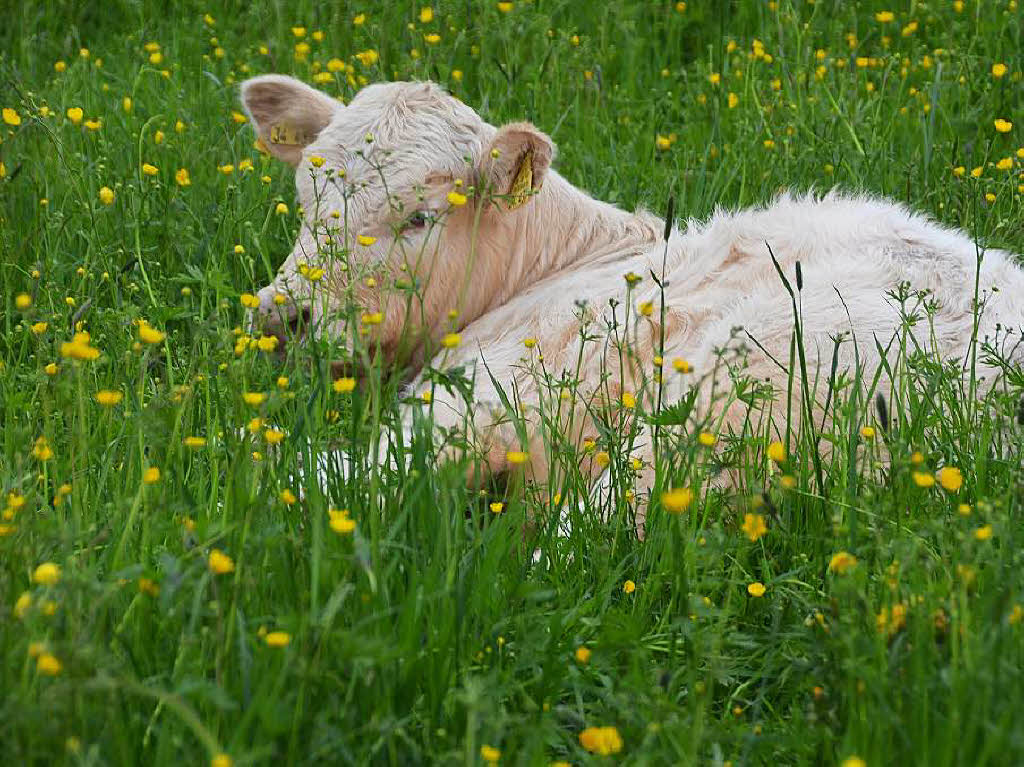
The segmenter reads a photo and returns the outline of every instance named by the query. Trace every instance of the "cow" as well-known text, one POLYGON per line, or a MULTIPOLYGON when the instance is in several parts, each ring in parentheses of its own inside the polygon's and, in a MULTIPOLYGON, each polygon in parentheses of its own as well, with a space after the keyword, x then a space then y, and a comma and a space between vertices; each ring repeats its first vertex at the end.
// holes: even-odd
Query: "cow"
MULTIPOLYGON (((440 433, 462 432, 476 459, 470 480, 520 467, 537 482, 548 480, 551 467, 541 412, 570 445, 600 439, 600 419, 633 428, 636 464, 650 489, 655 446, 649 421, 635 417, 694 395, 718 431, 742 430, 751 417, 751 399, 728 395, 740 357, 745 375, 777 395, 809 385, 803 401, 820 404, 828 370, 861 366, 870 379, 906 320, 899 299, 928 303, 931 350, 945 359, 965 359, 972 344, 983 339, 1000 344, 1014 364, 1023 359, 1019 335, 1024 324, 1024 273, 1009 252, 982 248, 962 232, 940 226, 898 203, 860 194, 782 194, 764 207, 731 212, 719 209, 708 219, 678 227, 642 210, 631 212, 592 198, 551 168, 556 145, 530 122, 491 125, 464 103, 430 82, 388 82, 365 86, 347 105, 290 77, 269 74, 245 81, 240 94, 260 142, 269 153, 294 167, 303 220, 295 244, 272 283, 258 291, 258 314, 265 331, 294 342, 296 329, 337 340, 339 348, 372 347, 383 361, 401 360, 414 374, 408 392, 424 393, 429 370, 463 368, 472 382, 472 398, 434 386, 430 408, 440 433), (800 325, 804 375, 792 375, 794 322, 800 325)), ((810 410, 797 406, 771 412, 762 433, 775 437, 810 410)), ((981 360, 979 374, 991 386, 1001 371, 981 360)), ((417 405, 407 405, 403 419, 408 430, 417 405)), ((890 381, 883 375, 876 386, 883 393, 890 381)))

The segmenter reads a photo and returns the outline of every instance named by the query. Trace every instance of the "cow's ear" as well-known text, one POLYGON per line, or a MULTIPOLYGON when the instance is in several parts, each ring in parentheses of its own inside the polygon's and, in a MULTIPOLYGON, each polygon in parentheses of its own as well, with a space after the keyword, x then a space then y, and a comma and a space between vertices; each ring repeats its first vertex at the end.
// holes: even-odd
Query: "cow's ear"
POLYGON ((540 190, 555 153, 555 146, 549 137, 529 123, 511 123, 500 128, 481 161, 481 170, 490 185, 491 193, 505 209, 513 210, 525 204, 540 190))
POLYGON ((280 75, 266 75, 246 80, 241 87, 241 99, 252 120, 258 138, 271 154, 294 166, 300 162, 303 148, 313 141, 343 106, 337 100, 293 78, 280 75))

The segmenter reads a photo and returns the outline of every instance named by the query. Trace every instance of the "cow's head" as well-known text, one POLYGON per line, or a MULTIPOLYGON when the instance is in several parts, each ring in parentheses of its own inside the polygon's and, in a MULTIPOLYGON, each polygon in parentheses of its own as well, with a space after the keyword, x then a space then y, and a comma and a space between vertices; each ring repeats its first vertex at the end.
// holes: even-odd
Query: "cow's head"
POLYGON ((292 78, 271 74, 246 81, 241 96, 260 140, 271 154, 296 168, 296 187, 304 218, 294 247, 271 284, 259 291, 259 315, 265 329, 288 341, 297 333, 326 335, 350 348, 357 332, 388 354, 406 342, 413 350, 483 313, 505 274, 505 256, 535 193, 541 188, 555 149, 550 138, 523 122, 497 128, 485 122, 471 109, 432 83, 383 83, 366 87, 347 105, 292 78))

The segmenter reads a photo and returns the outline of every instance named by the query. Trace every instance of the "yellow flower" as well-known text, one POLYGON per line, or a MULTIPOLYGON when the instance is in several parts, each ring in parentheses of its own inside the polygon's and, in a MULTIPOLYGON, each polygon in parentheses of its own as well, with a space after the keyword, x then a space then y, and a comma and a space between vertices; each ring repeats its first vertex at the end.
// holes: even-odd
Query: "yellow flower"
POLYGON ((286 433, 282 430, 272 428, 264 431, 264 437, 267 442, 272 445, 280 444, 284 440, 286 433))
POLYGON ((259 307, 260 301, 257 297, 249 293, 243 293, 240 297, 240 302, 244 308, 254 309, 259 307))
POLYGON ((698 436, 698 440, 699 444, 705 447, 713 447, 717 442, 717 436, 707 432, 701 432, 698 436))
POLYGON ((672 362, 673 369, 682 374, 690 373, 693 369, 687 360, 680 358, 674 358, 672 362))
POLYGON ((54 454, 47 441, 45 436, 40 436, 36 441, 34 445, 33 452, 34 457, 41 461, 47 461, 52 459, 54 454))
POLYGON ((1013 167, 1014 161, 1012 156, 1008 156, 1001 159, 996 163, 996 168, 999 170, 1011 170, 1013 167))
POLYGON ((487 763, 493 765, 499 762, 501 755, 501 751, 494 747, 486 744, 481 746, 480 751, 481 758, 487 763))
POLYGON ((289 489, 285 488, 280 492, 279 496, 281 501, 287 505, 292 505, 297 502, 297 498, 293 492, 289 489))
POLYGON ((356 379, 349 377, 345 377, 334 380, 332 387, 335 392, 341 394, 351 393, 356 388, 356 379))
POLYGON ((746 513, 744 517, 744 522, 742 526, 743 531, 751 542, 755 542, 767 533, 767 529, 763 515, 752 513, 746 513))
POLYGON ((528 454, 523 451, 508 451, 506 454, 506 460, 513 465, 520 465, 525 463, 528 458, 528 454))
POLYGON ((786 459, 786 450, 784 445, 778 441, 774 441, 768 445, 767 452, 768 458, 777 463, 783 463, 786 459))
POLYGON ((100 390, 95 396, 96 401, 101 405, 109 407, 119 404, 123 398, 123 394, 121 391, 113 390, 100 390))
POLYGON ((666 151, 671 148, 672 144, 669 138, 658 133, 655 140, 656 148, 661 151, 666 151))
POLYGON ((150 344, 157 344, 162 342, 166 337, 165 333, 156 329, 151 326, 144 320, 140 320, 139 325, 139 339, 145 343, 150 344))
POLYGON ((32 579, 35 583, 47 586, 54 586, 59 582, 61 575, 61 568, 56 563, 50 562, 44 562, 36 567, 33 573, 32 579))
POLYGON ((179 168, 175 174, 175 180, 178 186, 183 187, 191 185, 191 181, 189 171, 185 168, 179 168))
POLYGON ((994 126, 997 132, 1002 133, 1009 133, 1013 126, 1012 122, 1001 118, 999 118, 994 121, 994 126))
POLYGON ((30 593, 26 591, 19 596, 14 605, 13 613, 16 618, 21 619, 32 605, 32 599, 30 593))
POLYGON ((79 125, 82 121, 84 117, 84 111, 78 107, 72 107, 67 109, 66 114, 74 125, 79 125))
POLYGON ((991 71, 992 75, 996 78, 1002 78, 1008 72, 1008 68, 1006 64, 1000 63, 996 63, 992 65, 991 71))
POLYGON ((975 530, 974 535, 977 540, 982 541, 986 541, 992 538, 993 534, 993 528, 990 523, 975 530))
POLYGON ((636 401, 635 396, 630 392, 626 391, 622 393, 621 400, 622 406, 627 409, 632 409, 636 406, 636 401))
POLYGON ((20 293, 15 298, 15 307, 22 312, 28 309, 32 306, 32 297, 25 293, 20 293))
POLYGON ((371 66, 379 61, 379 55, 374 49, 368 49, 368 50, 357 53, 354 56, 365 66, 371 66))
POLYGON ((233 767, 233 759, 227 754, 223 753, 219 753, 211 759, 210 767, 233 767))
POLYGON ((267 397, 266 393, 258 392, 243 392, 243 401, 250 406, 257 407, 263 403, 267 397))
POLYGON ((845 551, 840 551, 833 555, 828 566, 829 571, 839 575, 844 575, 854 568, 858 562, 857 558, 853 555, 845 551))
POLYGON ((766 588, 761 582, 752 582, 747 587, 747 592, 752 596, 756 598, 762 597, 766 592, 766 588))
POLYGON ((591 650, 585 646, 579 646, 575 652, 575 657, 578 662, 582 664, 587 664, 589 661, 592 654, 591 650))
POLYGON ((424 41, 428 44, 432 45, 436 44, 441 41, 441 36, 436 33, 430 33, 425 35, 424 36, 424 41))
POLYGON ((431 22, 433 20, 434 16, 432 8, 428 6, 429 7, 424 7, 420 10, 419 17, 420 22, 424 24, 431 22))
POLYGON ((271 352, 275 350, 279 343, 277 336, 261 336, 257 343, 257 347, 262 351, 267 352, 271 352))
POLYGON ((233 572, 235 568, 235 564, 231 558, 220 550, 215 548, 211 550, 208 560, 208 567, 215 575, 219 575, 233 572))
POLYGON ((441 339, 441 345, 448 350, 456 347, 461 343, 461 336, 457 333, 448 333, 441 339))
POLYGON ((840 767, 867 767, 866 762, 861 758, 855 755, 852 755, 843 760, 840 767))
POLYGON ((501 1, 503 2, 497 2, 497 7, 500 12, 504 13, 508 13, 512 11, 514 7, 514 2, 501 1))
POLYGON ((678 514, 686 510, 692 504, 694 497, 693 491, 689 488, 675 488, 662 493, 661 498, 662 504, 669 513, 678 514))
POLYGON ((913 480, 916 485, 923 488, 929 488, 935 485, 935 477, 929 473, 924 472, 914 471, 912 475, 913 480))
POLYGON ((623 589, 624 593, 629 594, 635 593, 636 586, 635 582, 631 580, 626 580, 623 585, 623 589))
POLYGON ((357 238, 358 243, 363 246, 368 247, 374 244, 377 238, 373 236, 367 235, 358 235, 357 238))
POLYGON ((492 513, 499 514, 503 512, 504 506, 503 502, 492 502, 489 506, 492 513))
POLYGON ((940 485, 947 491, 953 493, 959 491, 963 484, 963 475, 959 468, 946 466, 938 471, 937 476, 940 485))
POLYGON ((149 176, 156 176, 159 172, 157 167, 151 164, 147 163, 143 163, 141 167, 142 173, 149 176))
POLYGON ((154 143, 158 145, 162 144, 165 138, 164 132, 158 129, 153 135, 153 139, 154 143))
POLYGON ((718 73, 711 73, 707 76, 710 84, 714 85, 718 85, 720 83, 721 75, 718 73))
POLYGON ((21 123, 21 117, 15 109, 11 108, 2 108, 2 117, 5 124, 12 126, 19 126, 21 123))
POLYGON ((108 205, 112 204, 115 198, 115 193, 108 186, 104 186, 99 189, 98 196, 101 203, 105 205, 108 205))
POLYGON ((877 22, 883 23, 887 23, 892 22, 895 18, 894 12, 888 11, 880 11, 875 14, 875 18, 877 22))
POLYGON ((330 528, 336 533, 343 535, 352 533, 356 527, 355 521, 351 519, 349 511, 346 509, 339 510, 333 509, 328 509, 328 513, 330 518, 329 523, 330 528))
POLYGON ((870 440, 875 438, 876 432, 874 428, 870 426, 863 426, 860 431, 861 436, 865 439, 870 440))
POLYGON ((50 676, 56 676, 62 671, 62 665, 58 659, 52 654, 47 652, 42 652, 37 658, 37 670, 41 673, 50 676))
POLYGON ((156 484, 160 479, 161 474, 159 468, 154 466, 149 467, 143 472, 142 479, 145 484, 156 484))
POLYGON ((606 726, 602 727, 588 727, 579 734, 579 741, 582 747, 588 751, 603 756, 607 756, 620 753, 623 746, 623 742, 617 729, 613 726, 606 726))
POLYGON ((360 13, 354 17, 352 22, 354 26, 360 26, 364 24, 366 19, 366 13, 360 13))
POLYGON ((734 108, 738 105, 739 101, 739 97, 735 93, 729 92, 727 97, 728 107, 730 109, 734 108))
POLYGON ((190 449, 198 449, 206 446, 207 442, 206 438, 198 436, 188 436, 183 440, 183 444, 190 449))
POLYGON ((978 178, 982 175, 984 170, 983 166, 977 166, 971 170, 970 174, 972 178, 978 178))
POLYGON ((286 632, 282 631, 274 631, 266 634, 264 641, 269 647, 278 648, 286 647, 290 643, 291 639, 290 635, 286 632))
POLYGON ((448 203, 454 207, 460 207, 466 204, 468 199, 467 196, 457 191, 454 190, 448 193, 447 198, 448 203))

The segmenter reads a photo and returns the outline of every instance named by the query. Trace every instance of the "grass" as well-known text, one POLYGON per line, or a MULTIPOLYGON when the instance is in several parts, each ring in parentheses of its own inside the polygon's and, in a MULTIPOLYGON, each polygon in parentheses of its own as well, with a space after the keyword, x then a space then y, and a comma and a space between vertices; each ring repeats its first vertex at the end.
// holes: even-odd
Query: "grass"
POLYGON ((559 143, 561 172, 602 199, 664 211, 670 193, 684 218, 768 200, 782 187, 861 189, 890 196, 972 233, 981 245, 1024 252, 1020 9, 1015 2, 838 2, 589 4, 518 0, 507 14, 494 4, 439 2, 425 23, 418 5, 177 3, 172 13, 150 0, 114 0, 92 9, 73 2, 12 6, 0 35, 0 106, 16 110, 20 125, 3 124, 0 184, 0 491, 0 750, 7 764, 481 763, 499 751, 501 763, 768 764, 1009 764, 1024 761, 1024 559, 1021 369, 1009 367, 1006 382, 980 401, 958 371, 926 352, 928 306, 907 292, 908 327, 889 356, 894 393, 883 420, 872 401, 871 370, 837 376, 831 419, 823 433, 794 433, 784 459, 768 461, 762 434, 724 435, 709 449, 696 436, 711 426, 671 409, 662 418, 661 477, 697 490, 684 514, 653 514, 646 541, 637 541, 626 512, 628 434, 602 434, 616 480, 610 493, 594 500, 578 478, 562 488, 575 525, 563 540, 542 520, 552 492, 514 481, 479 495, 465 488, 460 467, 435 463, 423 428, 403 472, 362 461, 345 484, 332 472, 333 503, 349 509, 355 530, 336 532, 320 489, 293 479, 321 451, 341 446, 360 456, 396 411, 394 371, 375 371, 368 386, 346 395, 331 390, 323 344, 292 350, 286 360, 235 345, 246 314, 238 297, 268 283, 298 229, 289 170, 254 151, 250 127, 233 120, 241 78, 275 70, 311 81, 333 56, 353 66, 319 86, 347 99, 365 79, 438 79, 492 122, 529 118, 559 143), (76 327, 88 332, 99 359, 78 361, 60 354, 76 327), (603 758, 581 732, 614 726, 622 750, 603 758), (284 427, 286 440, 275 449, 245 427, 257 415, 284 427), (713 491, 705 481, 723 463, 743 479, 738 493, 713 491), (768 532, 751 542, 745 515, 760 515, 768 532), (122 394, 116 405, 96 402, 101 389, 122 394), (270 392, 255 408, 241 394, 270 392), (158 332, 140 341, 139 319, 158 332))

